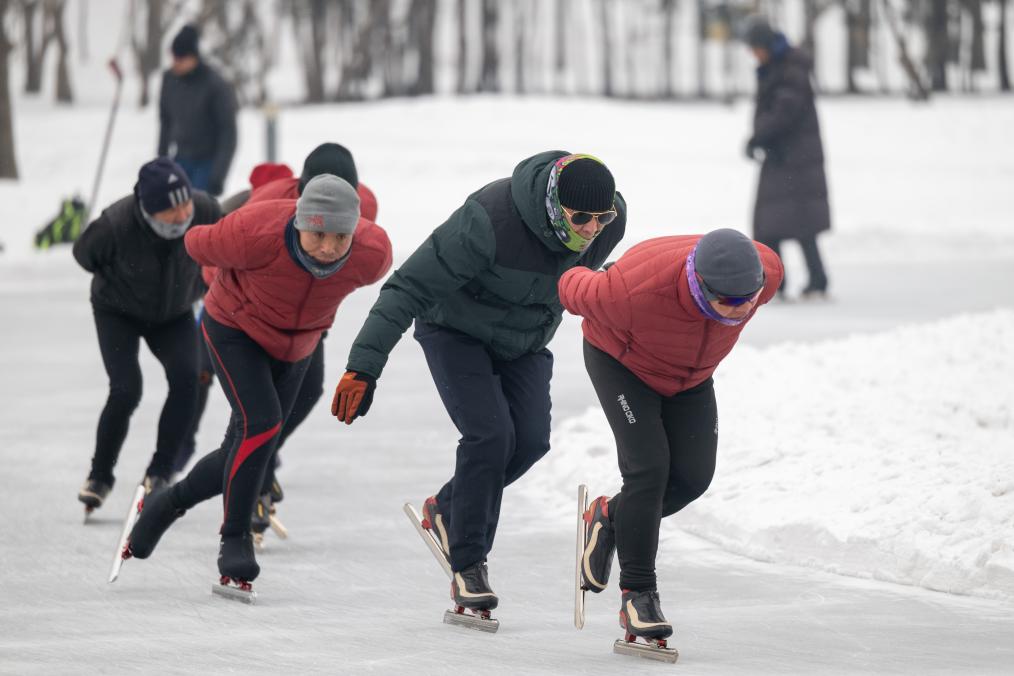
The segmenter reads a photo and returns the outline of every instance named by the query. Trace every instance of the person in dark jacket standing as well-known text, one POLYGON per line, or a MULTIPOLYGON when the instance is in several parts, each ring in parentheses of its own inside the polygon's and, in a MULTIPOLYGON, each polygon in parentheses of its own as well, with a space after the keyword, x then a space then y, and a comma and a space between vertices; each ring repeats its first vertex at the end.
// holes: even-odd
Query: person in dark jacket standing
POLYGON ((775 297, 783 275, 780 259, 767 247, 732 229, 722 229, 706 234, 654 238, 634 246, 604 273, 578 268, 565 273, 558 284, 561 302, 569 312, 583 317, 585 364, 614 436, 623 483, 620 494, 595 498, 584 515, 588 526, 581 571, 583 589, 596 593, 605 590, 615 549, 619 554, 621 599, 620 620, 628 635, 658 641, 671 635, 672 627, 661 612, 655 569, 660 520, 678 512, 705 492, 714 474, 718 439, 718 416, 712 376, 758 308, 775 297))
POLYGON ((155 453, 143 479, 148 490, 167 482, 173 463, 193 416, 197 386, 197 336, 191 306, 201 293, 200 269, 184 249, 183 236, 191 225, 215 223, 221 216, 216 200, 193 189, 184 170, 168 158, 159 158, 142 166, 132 195, 123 198, 106 208, 73 245, 73 255, 82 267, 92 273, 91 298, 101 354, 109 379, 109 394, 100 418, 91 471, 78 497, 90 509, 100 507, 115 482, 113 470, 128 430, 129 420, 142 395, 142 376, 138 360, 139 341, 142 337, 164 368, 170 389, 159 422, 155 453))
MULTIPOLYGON (((780 254, 781 241, 788 239, 798 239, 808 268, 809 279, 801 294, 804 299, 823 299, 827 296, 828 280, 817 243, 817 235, 830 229, 830 214, 822 144, 811 79, 812 62, 806 53, 790 45, 783 34, 772 29, 764 19, 756 18, 746 27, 745 40, 758 60, 756 103, 752 135, 746 145, 747 157, 763 161, 758 188, 754 216, 754 238, 780 254)), ((779 295, 784 295, 784 283, 779 295)))
POLYGON ((159 156, 171 156, 187 173, 194 187, 216 196, 221 195, 237 143, 237 105, 233 89, 225 80, 202 60, 198 49, 199 33, 195 26, 185 25, 171 42, 172 65, 163 75, 159 104, 160 127, 157 152, 159 156))
POLYGON ((577 265, 598 269, 623 236, 627 208, 606 165, 594 157, 550 150, 522 161, 510 177, 495 181, 474 193, 389 277, 352 347, 346 370, 336 389, 331 412, 348 425, 368 411, 387 357, 414 319, 415 332, 444 405, 461 435, 453 477, 423 505, 424 526, 432 531, 453 571, 452 596, 456 605, 480 612, 495 608, 499 601, 489 584, 486 559, 495 539, 503 488, 519 478, 550 449, 550 381, 554 357, 547 347, 563 316, 556 285, 561 275, 577 265))
POLYGON ((306 369, 324 331, 332 325, 340 303, 354 290, 377 282, 391 268, 391 243, 382 228, 359 216, 359 200, 354 188, 336 176, 325 174, 311 179, 298 200, 270 200, 242 207, 211 227, 196 228, 185 236, 186 249, 199 264, 217 269, 206 298, 201 329, 224 393, 233 409, 222 447, 200 459, 182 481, 149 496, 129 537, 125 557, 149 558, 161 536, 186 510, 217 495, 223 495, 224 512, 218 561, 222 585, 234 583, 246 592, 260 571, 254 553, 250 519, 267 468, 272 464, 281 429, 291 410, 306 369))

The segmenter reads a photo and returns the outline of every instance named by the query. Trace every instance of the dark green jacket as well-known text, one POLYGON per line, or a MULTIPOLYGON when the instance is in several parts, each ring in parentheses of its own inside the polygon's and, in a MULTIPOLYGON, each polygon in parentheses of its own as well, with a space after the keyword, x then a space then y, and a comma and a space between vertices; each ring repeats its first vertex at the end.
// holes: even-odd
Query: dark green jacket
POLYGON ((578 265, 599 269, 624 235, 626 214, 625 201, 616 193, 617 216, 581 255, 568 250, 550 228, 545 202, 548 179, 554 160, 569 153, 550 150, 520 162, 510 178, 498 180, 473 193, 388 279, 352 347, 346 369, 379 377, 391 351, 415 318, 464 333, 482 341, 496 360, 512 360, 546 347, 561 321, 563 309, 557 293, 557 281, 566 270, 578 265))

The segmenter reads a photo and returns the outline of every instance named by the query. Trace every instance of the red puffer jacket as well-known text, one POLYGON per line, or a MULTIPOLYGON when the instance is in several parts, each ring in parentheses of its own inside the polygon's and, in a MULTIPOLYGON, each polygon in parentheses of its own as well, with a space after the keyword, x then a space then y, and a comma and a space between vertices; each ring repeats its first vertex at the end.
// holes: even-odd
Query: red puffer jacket
POLYGON ((339 303, 354 290, 378 282, 392 265, 392 248, 384 229, 365 219, 359 219, 349 258, 342 268, 325 279, 317 279, 294 260, 285 242, 286 225, 295 214, 296 200, 272 200, 249 205, 230 214, 214 225, 190 228, 184 241, 187 251, 199 264, 218 268, 205 299, 205 309, 216 321, 244 332, 276 359, 295 363, 313 353, 323 331, 332 326, 339 303))
POLYGON ((569 312, 584 317, 582 327, 585 338, 592 345, 616 358, 655 391, 664 396, 670 396, 698 385, 712 375, 720 362, 733 348, 743 328, 759 307, 774 297, 783 277, 783 269, 779 257, 766 246, 755 242, 766 274, 766 282, 758 303, 744 321, 735 326, 725 325, 705 317, 695 304, 687 282, 686 261, 701 235, 664 237, 648 240, 633 247, 605 272, 596 272, 584 267, 576 267, 564 273, 558 285, 561 302, 569 312))
MULTIPOLYGON (((299 186, 299 177, 292 177, 273 180, 253 189, 246 204, 262 201, 280 199, 297 199, 299 195, 298 184, 299 186)), ((360 201, 360 215, 370 221, 376 221, 378 206, 374 193, 364 184, 360 181, 357 191, 360 201)))

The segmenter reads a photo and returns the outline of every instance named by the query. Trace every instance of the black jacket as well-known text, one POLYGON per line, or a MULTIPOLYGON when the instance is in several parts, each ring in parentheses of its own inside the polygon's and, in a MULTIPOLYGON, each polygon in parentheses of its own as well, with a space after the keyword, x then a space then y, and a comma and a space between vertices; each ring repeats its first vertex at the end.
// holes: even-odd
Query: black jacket
POLYGON ((509 361, 540 350, 549 343, 561 322, 563 307, 559 302, 558 281, 564 272, 580 264, 598 270, 625 234, 626 203, 618 192, 615 203, 618 215, 581 255, 566 248, 550 227, 545 205, 548 176, 556 160, 569 153, 550 150, 522 161, 510 177, 495 181, 469 196, 463 205, 435 230, 386 282, 351 350, 347 369, 379 377, 389 354, 414 319, 459 331, 482 341, 493 358, 509 361))
POLYGON ((170 145, 176 145, 173 157, 191 160, 213 160, 209 184, 213 192, 220 192, 223 185, 237 145, 237 129, 236 125, 237 105, 232 87, 213 70, 202 62, 191 72, 181 77, 168 70, 163 75, 159 104, 160 124, 158 156, 169 156, 170 145))
MULTIPOLYGON (((186 252, 183 237, 172 240, 163 239, 143 220, 136 197, 130 194, 103 210, 101 215, 86 228, 73 247, 74 257, 84 269, 94 274, 91 287, 91 301, 96 308, 124 315, 144 322, 159 323, 170 321, 191 310, 191 306, 201 295, 203 289, 199 266, 186 252)), ((194 192, 194 225, 212 224, 220 220, 221 212, 216 200, 202 192, 194 192)))
POLYGON ((758 81, 752 142, 765 150, 766 154, 759 181, 754 218, 754 237, 762 242, 811 235, 830 228, 828 195, 820 130, 810 78, 812 63, 805 53, 782 42, 774 52, 770 62, 758 69, 758 81))

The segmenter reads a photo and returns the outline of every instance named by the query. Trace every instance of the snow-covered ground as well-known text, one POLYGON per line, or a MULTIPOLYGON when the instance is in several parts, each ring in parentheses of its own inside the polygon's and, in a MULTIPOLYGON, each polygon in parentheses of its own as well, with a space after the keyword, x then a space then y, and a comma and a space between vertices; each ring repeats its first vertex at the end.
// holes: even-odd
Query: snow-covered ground
MULTIPOLYGON (((783 304, 764 308, 716 376, 722 429, 718 474, 707 496, 665 524, 659 570, 664 606, 676 624, 682 667, 698 673, 1008 673, 1013 664, 1014 418, 1014 191, 1014 105, 1008 100, 938 100, 928 108, 895 101, 822 100, 835 229, 823 239, 836 301, 826 305, 783 304), (992 598, 966 598, 889 584, 884 581, 992 598)), ((36 101, 18 101, 16 115, 21 183, 0 182, 0 317, 0 452, 7 480, 0 503, 0 672, 126 671, 169 662, 166 672, 271 671, 429 673, 476 669, 494 673, 587 673, 665 668, 611 657, 608 642, 616 635, 614 591, 591 599, 585 632, 569 629, 573 490, 579 480, 601 493, 618 488, 614 451, 581 364, 579 321, 568 316, 554 342, 554 452, 506 497, 504 521, 491 565, 505 627, 493 638, 438 626, 447 584, 399 512, 402 500, 422 501, 450 473, 455 434, 434 393, 420 353, 409 337, 395 351, 370 416, 346 429, 319 406, 283 454, 284 517, 294 536, 262 555, 261 605, 251 609, 213 599, 206 590, 214 576, 218 504, 202 505, 173 529, 150 562, 129 562, 115 586, 104 581, 130 484, 148 460, 165 385, 158 364, 142 349, 145 390, 118 467, 118 487, 95 525, 82 528, 75 493, 86 472, 106 385, 91 321, 86 277, 66 251, 33 252, 30 238, 66 193, 88 191, 107 111, 97 106, 58 111, 36 101)), ((352 147, 400 261, 473 190, 533 152, 555 147, 592 152, 609 162, 631 207, 626 247, 647 237, 729 226, 747 230, 757 168, 741 157, 749 107, 649 105, 622 102, 441 98, 286 110, 281 121, 282 156, 294 166, 320 140, 337 140, 352 147)), ((122 109, 99 203, 127 194, 156 141, 153 113, 122 109)), ((374 287, 349 298, 327 343, 328 378, 337 381, 348 347, 378 290, 374 287)), ((243 111, 241 146, 227 188, 239 189, 262 152, 263 123, 256 112, 243 111)), ((215 391, 198 441, 207 450, 218 444, 226 415, 224 399, 215 391)), ((786 256, 793 290, 803 284, 800 256, 790 247, 786 256)))

